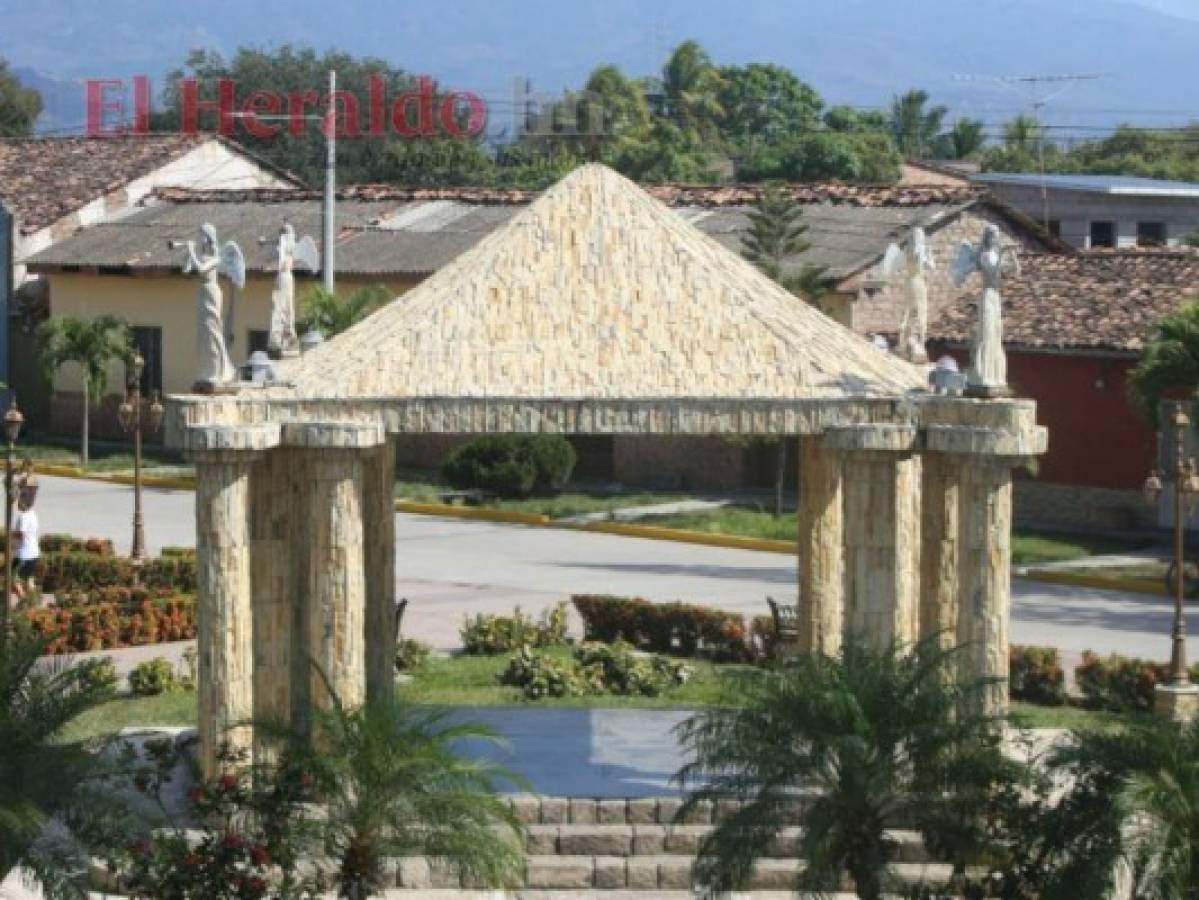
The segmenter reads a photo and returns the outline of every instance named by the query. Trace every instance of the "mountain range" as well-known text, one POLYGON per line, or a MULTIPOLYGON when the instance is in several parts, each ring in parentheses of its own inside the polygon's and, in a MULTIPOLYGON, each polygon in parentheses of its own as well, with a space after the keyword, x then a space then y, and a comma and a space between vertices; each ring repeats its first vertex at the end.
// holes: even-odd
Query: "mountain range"
POLYGON ((215 48, 229 56, 240 45, 269 47, 288 42, 381 57, 411 72, 433 75, 443 84, 480 93, 491 103, 493 117, 512 108, 514 79, 529 78, 537 91, 554 92, 580 84, 595 65, 612 61, 633 75, 656 71, 673 45, 693 37, 720 63, 773 62, 788 66, 832 102, 878 107, 909 87, 922 87, 956 114, 981 117, 996 132, 1001 122, 1030 108, 1034 99, 1048 99, 1043 120, 1087 131, 1127 120, 1146 125, 1183 122, 1199 116, 1193 85, 1199 82, 1199 5, 1192 0, 904 0, 739 0, 735 3, 712 0, 465 0, 421 5, 383 0, 251 0, 215 0, 185 6, 141 0, 56 0, 52 3, 0 0, 0 51, 26 82, 46 92, 48 114, 40 127, 64 130, 82 123, 82 78, 148 74, 159 88, 165 73, 180 64, 191 47, 215 48), (1031 85, 1007 80, 1015 75, 1100 74, 1099 80, 1031 85))

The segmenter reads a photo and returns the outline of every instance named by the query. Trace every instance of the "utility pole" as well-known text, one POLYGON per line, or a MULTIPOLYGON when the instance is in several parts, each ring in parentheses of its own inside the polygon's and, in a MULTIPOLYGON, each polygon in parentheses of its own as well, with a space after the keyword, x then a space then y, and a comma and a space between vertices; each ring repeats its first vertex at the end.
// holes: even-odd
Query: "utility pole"
POLYGON ((335 106, 336 72, 332 70, 329 73, 329 89, 325 124, 326 144, 326 154, 324 200, 322 212, 323 230, 322 264, 323 270, 323 287, 326 292, 333 293, 335 289, 335 237, 336 231, 335 216, 336 176, 336 110, 335 106))

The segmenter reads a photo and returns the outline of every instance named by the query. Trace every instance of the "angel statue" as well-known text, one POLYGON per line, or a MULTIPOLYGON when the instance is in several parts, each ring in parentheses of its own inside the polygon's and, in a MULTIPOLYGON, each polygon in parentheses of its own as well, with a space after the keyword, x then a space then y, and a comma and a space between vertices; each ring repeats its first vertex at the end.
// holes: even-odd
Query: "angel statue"
POLYGON ((982 397, 1002 396, 1009 393, 1006 381, 1006 359, 1003 347, 1001 282, 1005 275, 1019 275, 1020 270, 1016 247, 1009 245, 1002 245, 998 228, 992 224, 986 224, 980 244, 976 246, 964 241, 958 248, 953 267, 954 284, 959 287, 976 271, 981 273, 984 289, 979 306, 979 317, 972 345, 971 364, 968 370, 967 395, 982 397))
POLYGON ((891 280, 902 274, 905 280, 906 304, 901 320, 898 347, 899 354, 914 363, 926 363, 928 358, 925 346, 927 334, 928 316, 928 289, 923 272, 936 270, 935 260, 931 251, 928 247, 925 232, 921 227, 913 227, 903 249, 896 242, 889 245, 884 256, 882 267, 884 277, 891 280))
POLYGON ((293 268, 298 264, 314 272, 320 269, 320 255, 315 242, 310 235, 297 241, 294 228, 289 222, 285 221, 280 230, 277 246, 277 275, 271 297, 271 316, 267 350, 275 357, 286 357, 299 355, 299 343, 295 323, 295 289, 293 268))
POLYGON ((195 274, 201 279, 197 295, 198 317, 197 326, 197 375, 194 390, 205 393, 226 391, 237 376, 230 359, 228 349, 232 342, 234 302, 230 301, 228 315, 225 314, 219 275, 225 275, 237 290, 245 287, 245 262, 241 249, 232 240, 220 246, 214 226, 205 222, 200 228, 201 236, 198 251, 195 241, 171 242, 172 247, 184 246, 188 254, 182 269, 184 274, 195 274))

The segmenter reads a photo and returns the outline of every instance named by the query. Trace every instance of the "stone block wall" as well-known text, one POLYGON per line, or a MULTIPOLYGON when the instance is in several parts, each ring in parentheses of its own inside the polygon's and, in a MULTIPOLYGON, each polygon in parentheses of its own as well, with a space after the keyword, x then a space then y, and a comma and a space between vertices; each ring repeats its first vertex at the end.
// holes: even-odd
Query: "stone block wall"
POLYGON ((1147 503, 1139 491, 1090 487, 1046 482, 1032 479, 1020 479, 1014 483, 1014 523, 1016 528, 1043 528, 1095 532, 1121 532, 1151 530, 1156 527, 1154 508, 1147 503))

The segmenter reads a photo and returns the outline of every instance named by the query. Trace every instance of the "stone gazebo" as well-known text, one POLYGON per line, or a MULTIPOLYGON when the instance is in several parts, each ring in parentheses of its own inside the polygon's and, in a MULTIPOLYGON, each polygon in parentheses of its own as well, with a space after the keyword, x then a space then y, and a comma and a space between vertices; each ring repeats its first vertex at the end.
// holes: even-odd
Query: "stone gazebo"
MULTIPOLYGON (((189 453, 197 468, 200 725, 203 766, 210 772, 224 730, 253 717, 288 718, 302 729, 309 706, 327 701, 324 682, 307 661, 318 663, 344 702, 393 687, 395 547, 392 491, 395 445, 412 433, 556 432, 570 434, 801 436, 799 582, 802 642, 832 653, 850 631, 879 646, 942 631, 969 645, 974 672, 1007 677, 1011 471, 1046 447, 1029 400, 974 400, 930 395, 924 371, 878 349, 791 295, 627 180, 600 165, 579 168, 501 228, 409 293, 284 369, 277 385, 224 396, 180 396, 169 402, 168 441, 189 453)), ((1007 691, 997 686, 990 702, 1005 704, 1007 691)), ((249 741, 246 729, 232 729, 234 743, 249 741)))

